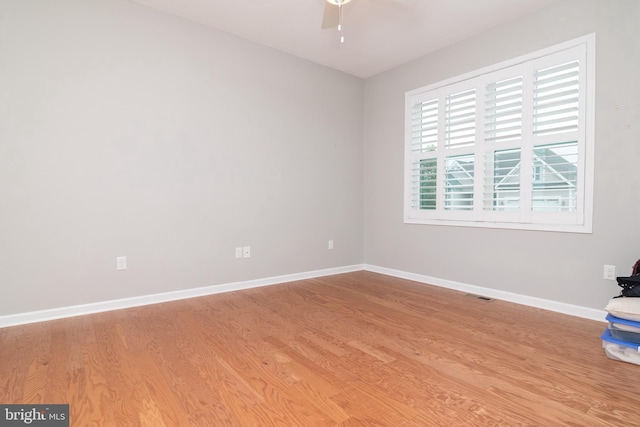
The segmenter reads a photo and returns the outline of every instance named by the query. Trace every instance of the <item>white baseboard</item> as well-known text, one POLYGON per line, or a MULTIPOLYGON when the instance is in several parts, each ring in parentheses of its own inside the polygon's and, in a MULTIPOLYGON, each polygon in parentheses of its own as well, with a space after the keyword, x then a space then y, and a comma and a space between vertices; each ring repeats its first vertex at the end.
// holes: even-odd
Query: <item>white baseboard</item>
POLYGON ((588 319, 605 322, 606 311, 589 308, 477 286, 373 265, 361 264, 348 266, 305 272, 252 280, 141 296, 59 308, 10 315, 0 316, 0 328, 110 311, 190 298, 259 287, 338 274, 364 270, 432 285, 480 295, 588 319))
POLYGON ((283 283, 363 270, 364 265, 355 265, 319 270, 245 281, 182 290, 100 302, 17 314, 0 316, 0 328, 84 315, 147 305, 215 294, 283 283))
POLYGON ((554 301, 488 288, 441 279, 372 265, 365 264, 363 269, 373 272, 414 281, 422 283, 446 288, 479 295, 543 309, 556 312, 588 319, 604 322, 607 312, 604 310, 600 310, 554 301))

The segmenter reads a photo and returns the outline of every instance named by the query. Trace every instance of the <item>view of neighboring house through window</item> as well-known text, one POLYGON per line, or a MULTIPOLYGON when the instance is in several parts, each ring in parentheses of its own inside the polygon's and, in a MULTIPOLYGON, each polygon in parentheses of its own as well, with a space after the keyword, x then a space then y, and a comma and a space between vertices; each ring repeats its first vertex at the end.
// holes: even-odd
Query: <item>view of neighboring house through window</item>
POLYGON ((405 161, 405 222, 418 223, 586 232, 591 231, 593 152, 594 35, 590 35, 482 70, 407 93, 405 161))

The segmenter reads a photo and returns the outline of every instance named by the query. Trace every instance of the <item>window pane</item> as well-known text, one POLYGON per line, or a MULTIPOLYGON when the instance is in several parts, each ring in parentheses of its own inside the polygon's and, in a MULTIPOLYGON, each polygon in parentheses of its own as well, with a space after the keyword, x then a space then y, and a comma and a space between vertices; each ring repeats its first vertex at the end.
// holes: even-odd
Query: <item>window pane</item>
POLYGON ((484 210, 499 211, 518 211, 520 207, 520 175, 521 149, 516 149, 502 150, 488 153, 485 166, 484 203, 484 210))
POLYGON ((453 156, 446 159, 445 197, 445 209, 450 210, 473 210, 474 180, 474 155, 465 155, 463 156, 453 156))
POLYGON ((534 147, 533 153, 533 189, 532 206, 534 211, 576 212, 577 206, 577 179, 578 145, 576 141, 534 147))

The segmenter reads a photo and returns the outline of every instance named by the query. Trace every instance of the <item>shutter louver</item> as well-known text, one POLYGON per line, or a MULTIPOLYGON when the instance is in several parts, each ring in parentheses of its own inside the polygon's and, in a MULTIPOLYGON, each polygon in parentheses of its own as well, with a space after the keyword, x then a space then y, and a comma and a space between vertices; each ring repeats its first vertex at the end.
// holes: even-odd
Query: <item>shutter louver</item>
POLYGON ((438 100, 427 101, 414 105, 412 115, 412 151, 415 153, 433 151, 437 148, 438 130, 438 100))
POLYGON ((485 89, 485 141, 490 142, 498 142, 519 139, 522 137, 522 116, 523 80, 522 76, 513 78, 487 85, 485 89))
POLYGON ((534 72, 534 136, 547 135, 578 130, 579 94, 579 63, 578 60, 534 72))
POLYGON ((476 116, 476 89, 473 89, 446 96, 445 141, 446 147, 450 149, 455 148, 472 146, 475 142, 476 116))
POLYGON ((413 163, 412 172, 412 206, 414 209, 427 210, 436 210, 436 190, 437 168, 437 161, 434 157, 433 159, 424 159, 413 163))

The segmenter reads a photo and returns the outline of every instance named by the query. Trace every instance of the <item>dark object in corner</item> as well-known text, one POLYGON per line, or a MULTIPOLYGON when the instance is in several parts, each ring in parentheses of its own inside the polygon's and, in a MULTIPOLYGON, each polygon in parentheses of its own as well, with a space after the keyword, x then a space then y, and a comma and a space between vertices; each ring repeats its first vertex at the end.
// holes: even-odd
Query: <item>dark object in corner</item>
POLYGON ((616 279, 618 284, 622 289, 621 294, 617 297, 640 297, 640 259, 634 265, 632 271, 632 275, 629 277, 617 277, 616 279))

